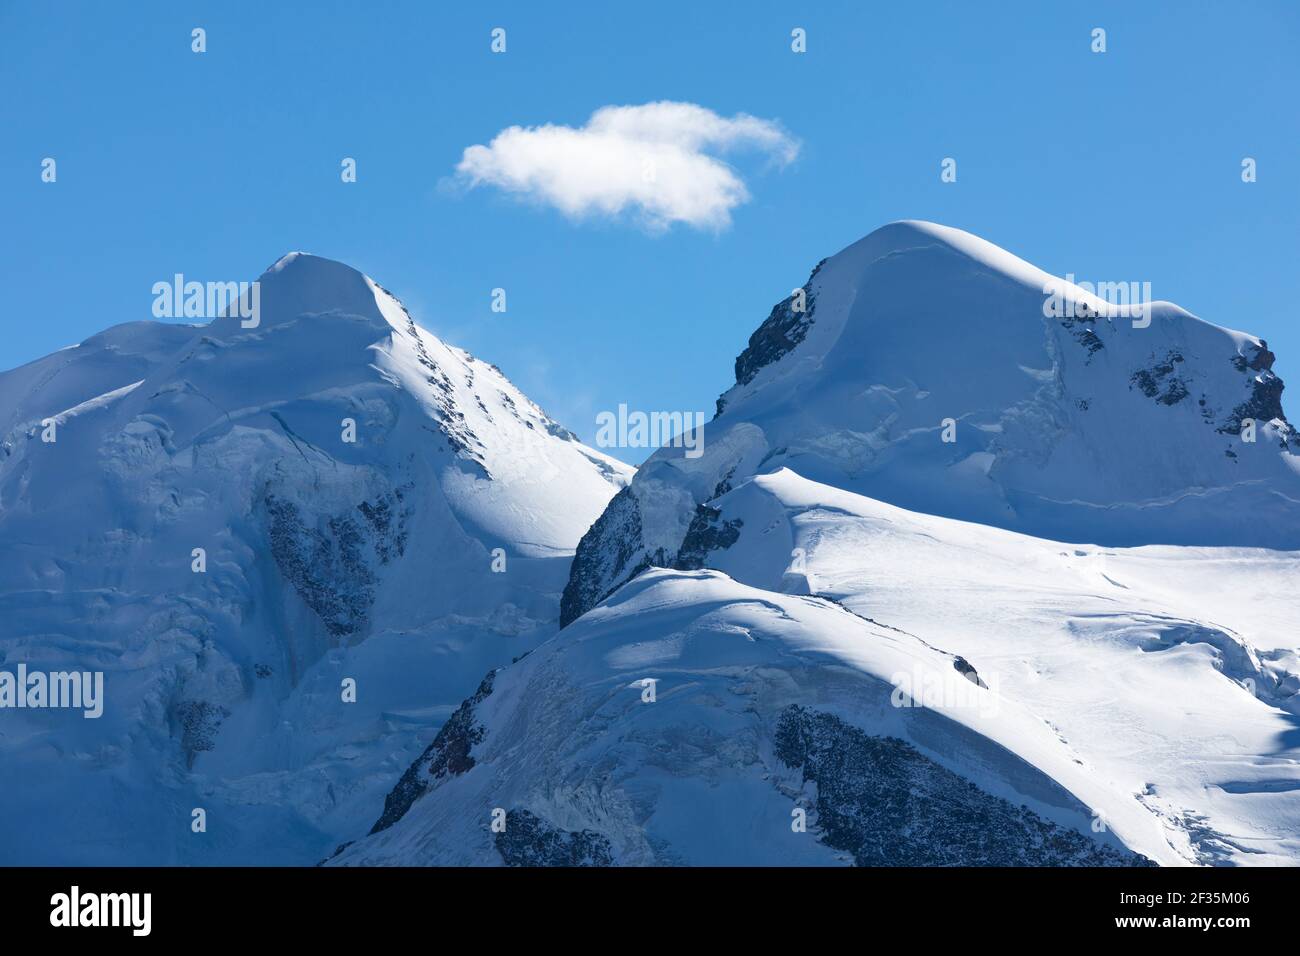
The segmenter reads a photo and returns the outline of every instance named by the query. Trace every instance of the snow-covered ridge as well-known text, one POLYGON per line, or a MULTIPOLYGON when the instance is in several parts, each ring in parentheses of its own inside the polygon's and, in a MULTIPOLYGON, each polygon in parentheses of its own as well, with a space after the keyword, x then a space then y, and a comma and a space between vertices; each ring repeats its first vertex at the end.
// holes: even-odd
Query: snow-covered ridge
POLYGON ((609 865, 613 864, 1132 865, 1142 857, 1161 864, 1294 864, 1300 855, 1300 753, 1291 730, 1300 707, 1300 657, 1292 625, 1300 552, 1191 547, 1084 548, 899 508, 779 470, 747 480, 699 509, 674 569, 646 569, 529 656, 488 676, 393 791, 369 834, 344 847, 331 864, 609 865), (807 830, 791 826, 802 811, 807 830))
POLYGON ((736 361, 737 384, 719 399, 719 413, 705 428, 703 457, 691 460, 669 447, 656 452, 580 545, 565 598, 566 624, 642 567, 671 564, 698 506, 755 474, 786 465, 809 478, 918 511, 970 520, 1058 540, 1127 545, 1154 543, 1300 548, 1300 443, 1281 406, 1282 383, 1271 370, 1273 355, 1262 340, 1206 322, 1169 303, 1153 302, 1142 322, 1107 314, 1106 303, 975 236, 935 224, 902 221, 883 227, 818 265, 803 290, 805 310, 796 310, 793 296, 776 306, 736 361), (1053 294, 1070 307, 1067 316, 1052 316, 1044 305, 1053 294), (1241 439, 1245 421, 1254 421, 1254 442, 1241 439))
MULTIPOLYGON (((1300 855, 1300 796, 1300 764, 1290 730, 1300 712, 1300 645, 1293 624, 1300 551, 1156 546, 1129 549, 1074 546, 905 510, 812 482, 783 469, 753 479, 711 503, 710 527, 735 529, 730 537, 700 551, 695 564, 775 592, 819 595, 968 662, 1006 706, 1030 712, 1109 798, 1090 797, 1131 846, 1160 859, 1157 849, 1134 842, 1115 818, 1115 800, 1144 807, 1184 863, 1294 863, 1300 855)), ((1082 792, 1024 748, 1033 737, 1026 729, 1007 745, 1082 796, 1082 792)), ((988 733, 989 722, 978 712, 971 726, 988 733)))
MULTIPOLYGON (((641 576, 596 610, 524 659, 496 674, 465 707, 465 760, 416 763, 426 782, 418 795, 331 861, 337 864, 411 863, 450 864, 575 863, 571 843, 579 839, 590 862, 600 864, 793 864, 958 862, 1032 863, 1133 862, 1116 836, 1088 837, 1089 808, 1017 755, 1016 748, 1037 753, 1053 771, 1090 797, 1099 794, 1043 727, 994 701, 945 657, 905 634, 881 627, 826 601, 748 588, 717 572, 652 570, 641 576), (838 778, 811 764, 804 746, 828 732, 827 746, 858 749, 879 771, 838 778), (872 788, 895 792, 928 793, 905 813, 913 840, 892 831, 899 856, 884 862, 865 856, 896 823, 872 788), (921 672, 947 691, 948 707, 895 708, 890 674, 921 672), (931 809, 970 799, 970 820, 999 818, 1005 826, 967 833, 960 815, 931 809), (505 831, 496 835, 488 824, 495 807, 507 811, 505 831), (790 826, 794 808, 806 810, 810 829, 800 833, 790 826), (989 722, 972 734, 962 728, 987 710, 989 722), (900 763, 914 765, 905 779, 888 775, 900 763), (826 839, 825 828, 838 819, 840 838, 826 839)), ((1162 853, 1157 829, 1135 806, 1115 803, 1124 829, 1162 853)))

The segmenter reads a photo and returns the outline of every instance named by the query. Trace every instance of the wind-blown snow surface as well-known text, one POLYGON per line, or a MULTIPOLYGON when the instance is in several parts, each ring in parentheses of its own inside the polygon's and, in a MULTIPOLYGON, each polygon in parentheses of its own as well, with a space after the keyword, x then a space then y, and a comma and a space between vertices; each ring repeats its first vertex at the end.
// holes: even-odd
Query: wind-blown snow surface
POLYGON ((1300 639, 1295 628, 1300 561, 1300 459, 1265 343, 1157 302, 1148 328, 974 236, 927 223, 894 223, 819 265, 806 287, 807 312, 781 302, 736 361, 737 385, 722 397, 697 460, 672 447, 655 454, 582 538, 563 599, 563 631, 521 661, 489 674, 387 797, 382 815, 332 863, 618 864, 639 863, 1087 864, 1296 863, 1300 858, 1300 639), (1089 319, 1045 314, 1046 293, 1055 292, 1089 319), (1241 440, 1243 419, 1257 421, 1258 442, 1241 440), (943 442, 943 418, 956 420, 956 442, 943 442))
POLYGON ((393 781, 487 669, 509 662, 555 631, 559 595, 575 543, 632 470, 580 444, 490 366, 421 330, 398 302, 367 277, 337 262, 294 253, 261 276, 261 326, 246 330, 234 316, 201 327, 130 322, 0 377, 0 668, 106 671, 104 717, 86 721, 77 710, 0 711, 0 860, 9 863, 311 863, 369 822, 393 781), (190 832, 194 807, 207 810, 207 834, 190 832), (341 702, 343 679, 357 682, 357 703, 341 702), (206 549, 206 573, 191 571, 195 548, 206 549), (42 420, 56 421, 56 442, 42 442, 42 420), (505 573, 491 570, 496 548, 505 554, 505 573), (355 443, 344 441, 345 418, 355 421, 355 443))

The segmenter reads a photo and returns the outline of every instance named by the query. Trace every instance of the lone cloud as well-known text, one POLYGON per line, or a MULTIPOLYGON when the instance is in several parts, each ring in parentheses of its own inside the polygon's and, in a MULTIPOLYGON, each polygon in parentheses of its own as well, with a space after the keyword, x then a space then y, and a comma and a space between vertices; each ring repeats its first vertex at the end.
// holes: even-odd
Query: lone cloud
POLYGON ((471 187, 490 184, 516 196, 555 207, 572 219, 598 216, 616 218, 630 212, 650 231, 660 232, 679 222, 698 229, 719 231, 731 225, 731 210, 751 198, 738 172, 717 155, 748 149, 766 155, 780 167, 796 158, 800 145, 779 123, 740 113, 728 119, 696 104, 666 101, 636 106, 607 106, 596 111, 582 128, 548 124, 538 127, 511 126, 497 134, 489 144, 468 147, 456 169, 458 181, 471 187))

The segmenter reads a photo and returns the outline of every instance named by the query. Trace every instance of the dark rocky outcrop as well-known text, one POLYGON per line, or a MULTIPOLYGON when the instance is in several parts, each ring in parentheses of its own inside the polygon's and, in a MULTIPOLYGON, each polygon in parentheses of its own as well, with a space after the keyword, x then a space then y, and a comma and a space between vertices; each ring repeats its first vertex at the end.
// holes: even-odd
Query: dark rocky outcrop
POLYGON ((640 549, 642 529, 640 512, 635 495, 630 488, 624 488, 615 495, 599 518, 583 536, 576 550, 568 581, 561 597, 560 627, 567 626, 613 591, 617 585, 605 588, 602 582, 618 580, 621 584, 648 565, 642 565, 626 574, 622 573, 636 558, 640 549))
POLYGON ((731 480, 735 474, 736 468, 734 464, 719 481, 715 486, 712 497, 717 498, 729 492, 732 488, 731 480))
MULTIPOLYGON (((1249 395, 1246 400, 1236 405, 1216 430, 1222 434, 1236 436, 1240 434, 1245 420, 1250 419, 1258 423, 1277 421, 1282 423, 1280 444, 1284 449, 1294 447, 1300 451, 1300 434, 1287 420, 1281 404, 1284 382, 1271 371, 1276 356, 1268 349, 1266 340, 1260 340, 1258 345, 1250 345, 1247 354, 1233 356, 1232 363, 1238 371, 1248 376, 1249 395)), ((1233 458, 1238 457, 1229 449, 1226 454, 1233 458)))
POLYGON ((525 809, 514 809, 506 814, 505 829, 494 834, 495 847, 507 866, 584 867, 610 866, 614 863, 610 842, 599 833, 587 830, 572 832, 561 829, 525 809))
POLYGON ((188 766, 192 767, 198 753, 214 749, 217 734, 222 724, 231 713, 226 707, 204 700, 186 700, 178 703, 174 709, 174 715, 181 734, 181 747, 185 754, 188 766))
POLYGON ((785 765, 803 770, 803 780, 816 783, 816 823, 823 844, 850 853, 859 866, 1121 866, 1152 865, 1145 857, 1103 845, 1074 830, 1051 823, 1028 809, 987 793, 969 781, 929 759, 902 739, 872 736, 832 715, 793 705, 782 711, 776 726, 775 753, 785 765))
POLYGON ((445 723, 433 741, 417 760, 411 764, 386 798, 383 812, 369 832, 373 834, 387 829, 399 820, 435 780, 465 773, 476 764, 470 750, 484 737, 484 729, 475 721, 475 708, 492 693, 496 671, 486 675, 474 695, 465 700, 445 723))
POLYGON ((374 598, 374 575, 361 555, 359 545, 360 533, 356 523, 349 515, 328 518, 323 529, 309 524, 297 504, 268 494, 265 504, 269 520, 270 550, 282 575, 295 589, 303 600, 321 619, 329 634, 340 637, 362 630, 374 598))
POLYGON ((454 386, 444 370, 434 361, 425 346, 418 327, 406 307, 388 290, 378 286, 386 294, 401 308, 407 319, 406 333, 414 345, 418 361, 426 373, 426 383, 430 387, 436 413, 433 417, 450 450, 459 457, 471 463, 486 477, 490 477, 485 466, 483 444, 466 423, 464 414, 456 407, 454 386))
POLYGON ((1271 370, 1276 358, 1275 354, 1267 348, 1267 342, 1261 339, 1258 345, 1249 345, 1250 354, 1233 356, 1233 365, 1239 372, 1253 371, 1262 372, 1271 370))
POLYGON ((1180 352, 1170 351, 1165 357, 1148 368, 1139 370, 1132 375, 1131 381, 1145 396, 1165 405, 1174 405, 1188 396, 1190 392, 1185 382, 1175 374, 1178 365, 1186 361, 1180 352))
POLYGON ((960 656, 955 656, 953 663, 956 670, 973 683, 983 688, 988 688, 979 676, 976 668, 972 665, 964 658, 960 656))
POLYGON ((696 511, 673 565, 676 570, 699 570, 705 567, 706 556, 712 551, 730 548, 738 540, 743 522, 739 519, 721 521, 721 511, 702 504, 697 506, 696 511))
POLYGON ((402 490, 357 504, 355 511, 323 516, 307 515, 298 504, 269 492, 264 499, 271 553, 283 577, 293 586, 305 603, 319 616, 330 635, 341 638, 364 631, 374 599, 375 566, 388 563, 404 553, 407 539, 406 512, 402 507, 402 490))
POLYGON ((1061 324, 1086 351, 1088 356, 1084 363, 1090 362, 1093 355, 1105 347, 1103 342, 1096 333, 1095 328, 1097 319, 1101 318, 1100 314, 1090 310, 1086 304, 1080 303, 1076 309, 1074 316, 1064 315, 1060 320, 1061 324))
MULTIPOLYGON (((373 531, 375 540, 375 550, 382 563, 386 564, 404 553, 407 539, 404 514, 396 513, 394 508, 386 498, 379 498, 373 503, 364 500, 357 507, 373 531)), ((396 495, 400 502, 402 496, 402 490, 397 490, 396 495)))
MULTIPOLYGON (((735 360, 735 378, 738 385, 749 384, 761 369, 777 361, 796 347, 806 336, 814 320, 815 298, 810 287, 826 260, 822 259, 816 266, 802 288, 804 296, 804 311, 795 311, 796 291, 774 306, 769 315, 750 337, 747 346, 735 360)), ((717 404, 717 414, 721 414, 725 403, 720 397, 717 404)))

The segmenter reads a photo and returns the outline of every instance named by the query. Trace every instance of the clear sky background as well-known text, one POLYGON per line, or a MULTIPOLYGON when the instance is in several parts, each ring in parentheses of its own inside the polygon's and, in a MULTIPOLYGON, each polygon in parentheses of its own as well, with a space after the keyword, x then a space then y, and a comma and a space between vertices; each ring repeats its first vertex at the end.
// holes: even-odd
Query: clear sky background
POLYGON ((892 219, 925 218, 972 231, 1055 274, 1110 281, 1151 281, 1154 298, 1172 300, 1207 320, 1264 336, 1279 356, 1276 371, 1294 383, 1283 403, 1300 418, 1300 4, 1289 2, 760 3, 476 4, 378 2, 82 3, 0 0, 0 368, 14 367, 124 321, 150 318, 153 283, 179 272, 199 280, 252 279, 287 250, 303 250, 349 262, 392 290, 429 330, 495 364, 561 422, 591 442, 599 410, 712 410, 750 333, 817 262, 892 219), (728 117, 740 112, 778 122, 802 144, 798 158, 783 167, 754 154, 727 155, 751 193, 721 231, 682 224, 655 233, 638 216, 573 218, 488 187, 447 189, 463 151, 510 126, 581 125, 600 106, 691 102, 728 117), (41 183, 41 159, 57 158, 58 182, 41 183), (340 182, 341 158, 357 159, 357 183, 340 182), (207 53, 191 53, 191 28, 207 29, 207 53), (942 158, 958 160, 958 182, 940 182, 942 158), (1092 28, 1107 29, 1107 53, 1090 52, 1092 28), (1258 183, 1241 182, 1241 160, 1258 160, 1258 183), (507 53, 490 52, 492 28, 506 28, 507 53), (508 312, 490 311, 492 288, 507 289, 508 312), (790 51, 792 28, 807 30, 807 53, 790 51))

